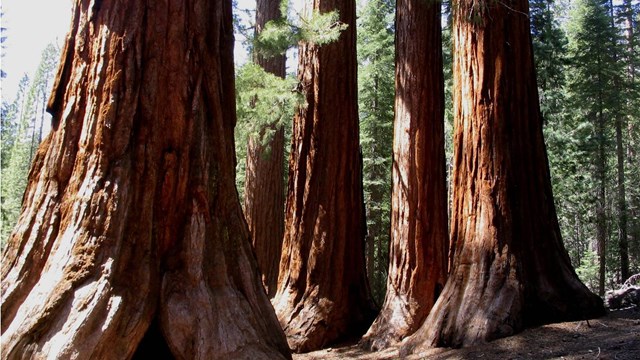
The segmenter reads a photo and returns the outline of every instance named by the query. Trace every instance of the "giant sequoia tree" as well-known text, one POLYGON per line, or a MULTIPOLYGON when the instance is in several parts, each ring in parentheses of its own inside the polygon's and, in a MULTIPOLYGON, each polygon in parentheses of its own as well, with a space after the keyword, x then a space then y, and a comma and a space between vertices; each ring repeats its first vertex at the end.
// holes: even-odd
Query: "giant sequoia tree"
POLYGON ((554 207, 544 144, 532 54, 526 0, 514 0, 509 2, 461 1, 454 5, 454 104, 455 120, 454 145, 453 204, 451 226, 451 242, 455 247, 455 257, 452 270, 443 292, 423 325, 401 349, 404 354, 423 347, 440 346, 462 346, 510 335, 532 325, 602 315, 604 311, 601 300, 593 294, 578 280, 563 246, 554 207))
POLYGON ((80 0, 75 3, 71 31, 67 39, 58 75, 48 107, 53 116, 53 130, 39 149, 31 169, 22 213, 2 260, 2 353, 7 359, 32 358, 126 359, 132 357, 144 335, 151 346, 167 345, 174 357, 181 359, 210 358, 288 358, 286 340, 262 288, 234 184, 233 126, 235 122, 231 1, 150 1, 130 0, 96 1, 80 0))
MULTIPOLYGON (((244 212, 248 224, 258 263, 262 273, 263 283, 269 296, 273 297, 276 292, 284 226, 284 184, 283 180, 284 170, 283 162, 284 158, 284 127, 275 125, 267 125, 264 131, 270 130, 274 132, 273 136, 266 145, 258 139, 251 137, 247 146, 247 153, 244 198, 244 212)), ((269 21, 280 18, 280 0, 258 0, 256 6, 256 35, 258 35, 269 21)), ((285 55, 266 57, 256 52, 254 61, 266 71, 283 78, 285 74, 285 55)))
POLYGON ((363 339, 365 344, 372 348, 383 348, 413 333, 423 322, 444 286, 447 272, 448 239, 444 133, 444 83, 442 67, 442 44, 439 2, 419 0, 398 0, 396 16, 396 92, 393 153, 393 178, 390 259, 386 296, 381 312, 363 339))
POLYGON ((372 306, 365 272, 364 253, 365 222, 363 208, 361 164, 359 153, 359 136, 356 88, 355 17, 355 0, 314 0, 313 9, 322 13, 338 10, 341 22, 349 25, 337 41, 320 47, 312 42, 304 43, 300 49, 299 77, 306 96, 307 105, 299 109, 294 118, 285 221, 285 231, 277 294, 273 302, 292 349, 303 352, 313 350, 352 334, 363 333, 372 318, 372 306))

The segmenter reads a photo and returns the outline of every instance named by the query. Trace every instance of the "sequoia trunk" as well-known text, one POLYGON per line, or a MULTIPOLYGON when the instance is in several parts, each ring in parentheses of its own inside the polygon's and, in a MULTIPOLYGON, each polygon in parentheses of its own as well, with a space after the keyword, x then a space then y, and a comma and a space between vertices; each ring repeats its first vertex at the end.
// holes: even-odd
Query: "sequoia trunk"
POLYGON ((390 260, 386 295, 382 310, 363 339, 365 346, 375 349, 385 348, 413 333, 423 322, 444 286, 447 273, 448 238, 444 135, 444 82, 442 68, 442 44, 440 18, 440 3, 421 0, 398 0, 396 18, 396 89, 394 145, 390 260))
POLYGON ((314 350, 348 336, 356 336, 364 332, 372 319, 372 304, 366 278, 364 250, 365 224, 363 209, 362 180, 359 152, 359 135, 356 90, 355 20, 355 0, 315 0, 312 8, 323 13, 334 10, 339 10, 340 21, 349 25, 336 42, 320 47, 309 42, 300 47, 299 77, 306 96, 307 105, 297 111, 294 121, 290 162, 283 248, 277 294, 273 303, 292 350, 301 352, 314 350))
POLYGON ((40 358, 131 359, 142 338, 154 339, 157 349, 166 346, 177 359, 216 358, 268 359, 289 357, 286 340, 262 287, 234 184, 234 142, 235 108, 231 1, 148 1, 132 0, 96 1, 83 0, 75 2, 71 31, 66 41, 61 64, 48 107, 53 116, 53 130, 39 149, 31 169, 21 217, 11 237, 2 262, 2 349, 7 359, 40 358))
POLYGON ((453 203, 451 229, 452 244, 456 244, 453 268, 443 292, 420 329, 409 338, 401 350, 403 355, 432 346, 463 346, 507 336, 533 325, 603 315, 604 311, 601 299, 590 292, 577 278, 562 243, 553 201, 534 71, 528 16, 527 0, 515 0, 507 3, 467 1, 459 2, 454 12, 454 107, 455 117, 454 146, 453 203))
MULTIPOLYGON (((253 138, 249 140, 247 150, 244 207, 245 217, 248 224, 258 264, 262 272, 262 281, 270 298, 274 296, 277 288, 278 275, 284 229, 284 130, 281 126, 276 129, 271 125, 274 134, 272 139, 266 144, 261 144, 259 140, 253 138)), ((280 0, 258 0, 256 7, 256 34, 260 33, 267 22, 281 17, 279 8, 280 0)), ((256 61, 265 71, 281 77, 285 77, 285 55, 280 55, 268 58, 256 54, 256 61)))

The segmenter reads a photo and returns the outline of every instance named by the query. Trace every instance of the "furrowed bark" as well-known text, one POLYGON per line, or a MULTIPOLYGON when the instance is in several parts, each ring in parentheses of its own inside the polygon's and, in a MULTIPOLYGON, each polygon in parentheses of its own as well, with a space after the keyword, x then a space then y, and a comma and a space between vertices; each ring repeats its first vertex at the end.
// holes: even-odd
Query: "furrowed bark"
POLYGON ((440 20, 440 3, 421 0, 399 0, 397 4, 396 23, 396 91, 393 169, 392 212, 390 258, 386 297, 382 310, 361 342, 366 347, 373 349, 383 349, 398 342, 418 329, 430 311, 446 281, 448 256, 447 198, 445 164, 444 133, 444 82, 442 68, 442 44, 440 20))
POLYGON ((53 130, 40 147, 30 173, 23 210, 2 260, 2 349, 7 359, 41 358, 130 359, 155 318, 172 355, 178 359, 220 358, 269 359, 290 357, 284 336, 261 285, 234 183, 235 163, 233 133, 235 122, 231 1, 163 1, 145 2, 137 0, 89 1, 76 1, 71 26, 49 107, 53 117, 53 130))
POLYGON ((455 115, 454 148, 453 204, 451 228, 452 243, 456 244, 454 264, 445 288, 422 327, 403 344, 401 356, 435 346, 459 347, 511 335, 527 327, 550 322, 588 318, 604 314, 602 300, 590 292, 579 280, 571 266, 562 242, 552 197, 548 165, 544 144, 530 39, 527 1, 515 0, 508 3, 469 1, 458 2, 454 12, 454 109, 455 115))
POLYGON ((356 93, 355 2, 350 0, 315 0, 312 7, 322 13, 338 9, 341 21, 349 25, 336 42, 320 47, 310 43, 302 45, 300 49, 299 76, 306 95, 307 106, 298 110, 294 120, 290 161, 284 239, 277 294, 273 301, 275 309, 293 350, 299 352, 312 351, 350 336, 362 334, 373 318, 373 307, 366 278, 364 248, 365 226, 362 192, 362 178, 359 154, 359 135, 356 93))

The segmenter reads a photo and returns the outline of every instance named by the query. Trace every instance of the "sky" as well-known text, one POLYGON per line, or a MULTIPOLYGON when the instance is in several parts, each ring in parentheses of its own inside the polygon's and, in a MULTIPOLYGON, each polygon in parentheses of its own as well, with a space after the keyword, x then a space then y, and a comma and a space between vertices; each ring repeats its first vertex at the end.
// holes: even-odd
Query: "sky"
POLYGON ((40 61, 42 52, 49 43, 55 43, 62 46, 70 24, 72 0, 2 0, 2 27, 7 29, 2 35, 8 37, 4 43, 3 56, 0 60, 2 70, 7 73, 7 77, 2 80, 2 100, 11 102, 16 94, 19 81, 26 72, 32 78, 40 61))

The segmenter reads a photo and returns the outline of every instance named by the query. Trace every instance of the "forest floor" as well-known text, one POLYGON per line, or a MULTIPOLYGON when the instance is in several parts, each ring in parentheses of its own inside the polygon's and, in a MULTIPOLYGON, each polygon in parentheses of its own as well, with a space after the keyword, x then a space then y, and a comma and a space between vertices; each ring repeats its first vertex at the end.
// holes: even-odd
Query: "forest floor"
MULTIPOLYGON (((587 321, 581 321, 552 324, 526 330, 519 334, 481 345, 460 349, 437 348, 404 359, 427 359, 431 360, 450 359, 568 359, 606 359, 635 360, 640 359, 640 308, 636 307, 631 309, 612 311, 604 317, 587 321)), ((347 345, 304 354, 294 354, 293 360, 340 359, 360 359, 375 360, 398 359, 398 348, 393 348, 373 353, 362 350, 356 345, 347 345)))

